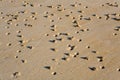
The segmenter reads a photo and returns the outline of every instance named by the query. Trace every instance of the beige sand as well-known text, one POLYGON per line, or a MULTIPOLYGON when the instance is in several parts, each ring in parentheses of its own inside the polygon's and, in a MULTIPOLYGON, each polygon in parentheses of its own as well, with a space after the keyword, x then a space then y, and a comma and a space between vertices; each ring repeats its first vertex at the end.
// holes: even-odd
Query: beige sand
POLYGON ((120 0, 0 0, 0 80, 120 80, 120 4, 120 0))

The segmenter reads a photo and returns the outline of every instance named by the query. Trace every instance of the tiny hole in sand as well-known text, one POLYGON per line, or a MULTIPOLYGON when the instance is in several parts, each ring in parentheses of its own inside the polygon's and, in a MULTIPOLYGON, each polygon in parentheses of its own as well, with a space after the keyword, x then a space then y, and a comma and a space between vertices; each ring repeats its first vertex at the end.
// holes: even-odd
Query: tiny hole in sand
POLYGON ((51 66, 44 66, 44 68, 50 70, 51 68, 51 66))
POLYGON ((118 68, 117 71, 120 72, 120 68, 118 68))
POLYGON ((96 67, 88 67, 91 71, 95 71, 96 69, 96 67))
POLYGON ((13 44, 9 43, 8 42, 7 46, 11 46, 13 44))
POLYGON ((57 74, 57 72, 53 72, 50 74, 55 75, 57 74))
POLYGON ((25 46, 29 49, 32 49, 34 47, 30 46, 25 46))
POLYGON ((81 59, 88 60, 88 57, 80 57, 81 59))

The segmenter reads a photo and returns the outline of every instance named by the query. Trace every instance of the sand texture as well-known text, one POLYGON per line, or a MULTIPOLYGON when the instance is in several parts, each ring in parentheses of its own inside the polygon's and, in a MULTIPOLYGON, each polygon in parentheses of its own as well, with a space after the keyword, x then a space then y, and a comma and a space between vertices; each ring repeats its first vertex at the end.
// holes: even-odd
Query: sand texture
POLYGON ((120 80, 120 0, 0 0, 0 80, 120 80))

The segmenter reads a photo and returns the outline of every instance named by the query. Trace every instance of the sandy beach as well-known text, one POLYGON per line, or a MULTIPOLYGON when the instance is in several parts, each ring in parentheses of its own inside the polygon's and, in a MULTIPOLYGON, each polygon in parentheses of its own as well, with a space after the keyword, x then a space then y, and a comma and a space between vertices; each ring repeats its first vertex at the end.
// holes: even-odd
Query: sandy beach
POLYGON ((120 0, 0 0, 0 80, 120 80, 120 0))

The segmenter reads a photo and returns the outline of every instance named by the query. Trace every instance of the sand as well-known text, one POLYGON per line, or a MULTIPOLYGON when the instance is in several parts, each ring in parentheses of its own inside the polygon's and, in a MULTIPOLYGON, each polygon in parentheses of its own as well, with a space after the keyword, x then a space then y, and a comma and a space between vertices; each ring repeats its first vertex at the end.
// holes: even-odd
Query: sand
POLYGON ((0 0, 0 80, 120 80, 120 10, 120 0, 0 0))

